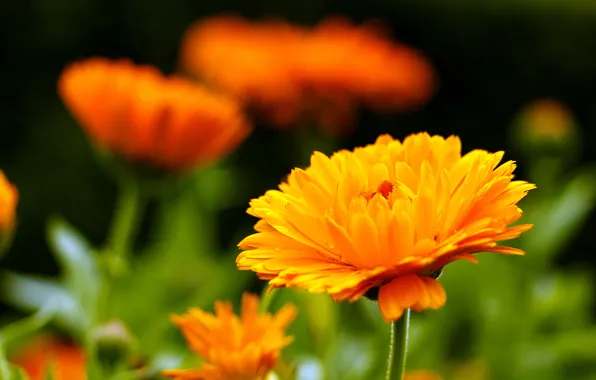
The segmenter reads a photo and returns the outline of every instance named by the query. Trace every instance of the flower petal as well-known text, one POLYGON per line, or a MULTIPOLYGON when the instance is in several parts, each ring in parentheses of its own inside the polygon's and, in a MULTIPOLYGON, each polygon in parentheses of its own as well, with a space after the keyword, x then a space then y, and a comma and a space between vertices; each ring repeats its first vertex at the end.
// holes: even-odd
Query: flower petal
POLYGON ((417 311, 422 311, 429 308, 437 309, 445 304, 446 296, 443 288, 438 281, 430 277, 421 277, 417 275, 405 275, 397 278, 380 288, 378 297, 379 307, 383 318, 388 322, 395 321, 401 317, 405 309, 411 308, 417 311))

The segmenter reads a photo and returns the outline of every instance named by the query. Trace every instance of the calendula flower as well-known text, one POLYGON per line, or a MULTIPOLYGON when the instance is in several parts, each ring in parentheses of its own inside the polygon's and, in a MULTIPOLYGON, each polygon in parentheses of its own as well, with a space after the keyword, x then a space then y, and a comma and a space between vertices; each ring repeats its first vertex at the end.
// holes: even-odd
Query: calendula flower
POLYGON ((433 71, 428 61, 412 49, 392 41, 387 35, 370 26, 356 26, 345 20, 337 18, 325 19, 315 28, 305 28, 278 20, 252 22, 240 18, 228 16, 210 18, 193 25, 186 34, 181 48, 181 62, 185 69, 223 91, 232 94, 254 110, 266 116, 274 126, 284 127, 303 120, 315 120, 331 132, 338 132, 353 123, 353 117, 359 105, 363 104, 377 109, 398 110, 420 106, 427 100, 434 88, 433 71))
POLYGON ((459 259, 474 261, 473 253, 488 252, 518 255, 525 254, 521 250, 497 245, 498 241, 515 238, 532 225, 509 226, 523 214, 517 204, 534 185, 523 181, 513 181, 514 162, 508 161, 499 165, 504 153, 475 150, 462 156, 460 139, 454 136, 446 138, 421 133, 409 136, 402 143, 387 135, 380 136, 375 143, 352 151, 341 150, 330 157, 316 151, 307 170, 295 169, 280 186, 251 201, 248 213, 261 219, 255 225, 256 233, 245 238, 239 245, 243 251, 237 258, 238 269, 255 271, 261 279, 269 280, 270 288, 291 287, 305 289, 314 293, 328 293, 336 300, 356 301, 366 293, 378 291, 378 303, 383 317, 388 321, 398 320, 406 308, 416 311, 441 307, 447 299, 444 290, 435 277, 446 264, 459 259))
POLYGON ((245 293, 242 299, 242 309, 240 317, 234 315, 231 303, 218 301, 215 304, 215 315, 199 309, 190 309, 186 315, 172 317, 174 322, 180 327, 191 349, 205 359, 200 369, 164 370, 164 376, 180 380, 252 380, 263 379, 277 363, 280 355, 280 350, 292 341, 292 337, 285 336, 285 329, 296 316, 297 310, 293 305, 286 305, 275 315, 259 313, 259 300, 257 296, 245 293))
POLYGON ((49 372, 53 375, 52 379, 57 380, 86 380, 85 359, 84 352, 79 348, 59 341, 51 338, 42 338, 32 342, 25 347, 20 352, 16 354, 12 362, 22 368, 31 380, 46 380, 49 372))
POLYGON ((243 103, 252 105, 265 114, 277 125, 285 125, 293 122, 299 115, 302 98, 301 91, 288 74, 291 56, 290 49, 293 49, 302 32, 297 28, 279 20, 253 24, 241 18, 220 16, 206 19, 191 26, 185 35, 181 49, 181 64, 188 71, 204 80, 211 85, 226 93, 233 95, 243 103))
POLYGON ((16 207, 18 202, 19 194, 17 188, 9 182, 4 173, 0 170, 0 233, 4 232, 5 233, 13 230, 16 222, 16 207))
POLYGON ((185 79, 176 77, 165 77, 155 68, 148 66, 138 66, 126 60, 113 61, 102 58, 92 58, 87 60, 74 63, 65 68, 59 82, 59 92, 66 105, 95 144, 130 161, 151 165, 171 171, 182 171, 216 160, 227 154, 246 138, 250 130, 237 104, 228 98, 212 93, 185 79))

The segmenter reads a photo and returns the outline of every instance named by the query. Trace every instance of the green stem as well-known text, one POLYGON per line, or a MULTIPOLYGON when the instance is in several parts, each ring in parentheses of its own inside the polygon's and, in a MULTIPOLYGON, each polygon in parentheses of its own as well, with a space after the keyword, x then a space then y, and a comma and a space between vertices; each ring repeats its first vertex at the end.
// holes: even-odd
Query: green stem
POLYGON ((128 179, 122 181, 120 185, 120 193, 118 199, 110 233, 108 237, 107 245, 107 259, 108 271, 111 277, 118 277, 127 267, 128 257, 131 251, 139 226, 142 214, 143 203, 141 197, 139 183, 134 179, 128 179))
POLYGON ((408 336, 410 316, 410 311, 408 308, 399 320, 392 322, 391 327, 391 334, 389 352, 388 365, 385 380, 402 380, 404 376, 405 371, 408 336))
POLYGON ((260 307, 260 311, 263 313, 268 312, 273 300, 275 297, 277 293, 277 289, 272 289, 268 292, 267 293, 268 287, 269 286, 266 286, 262 293, 260 307))
MULTIPOLYGON (((114 281, 127 273, 128 269, 128 262, 142 218, 144 208, 144 204, 141 194, 141 188, 139 182, 134 178, 122 178, 120 182, 120 191, 115 210, 103 257, 105 274, 98 304, 98 308, 95 320, 95 326, 104 322, 110 318, 110 306, 112 302, 114 281)), ((97 342, 89 333, 85 343, 88 355, 87 366, 87 377, 91 380, 107 379, 111 374, 111 370, 103 366, 99 361, 97 342)))

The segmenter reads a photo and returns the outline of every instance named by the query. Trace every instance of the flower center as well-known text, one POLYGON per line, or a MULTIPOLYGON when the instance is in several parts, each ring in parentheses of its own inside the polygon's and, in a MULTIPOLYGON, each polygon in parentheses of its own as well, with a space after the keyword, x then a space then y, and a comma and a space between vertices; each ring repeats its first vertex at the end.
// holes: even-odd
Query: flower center
POLYGON ((374 190, 363 192, 362 196, 368 201, 369 201, 377 194, 381 194, 387 200, 389 196, 393 190, 395 185, 390 181, 386 180, 385 180, 378 186, 376 190, 374 190))

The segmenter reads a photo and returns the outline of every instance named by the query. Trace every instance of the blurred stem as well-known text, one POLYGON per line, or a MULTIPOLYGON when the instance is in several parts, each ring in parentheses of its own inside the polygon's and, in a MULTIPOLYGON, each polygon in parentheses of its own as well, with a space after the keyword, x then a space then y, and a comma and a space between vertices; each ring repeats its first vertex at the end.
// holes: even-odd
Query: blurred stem
POLYGON ((262 313, 268 312, 271 305, 275 296, 277 293, 277 289, 271 289, 267 286, 266 286, 262 293, 261 300, 260 308, 262 313))
POLYGON ((407 349, 410 315, 410 311, 408 308, 399 320, 392 322, 391 326, 390 341, 388 364, 386 375, 386 380, 402 380, 405 372, 406 357, 407 349))
MULTIPOLYGON (((128 261, 142 218, 144 204, 141 194, 141 185, 134 177, 123 177, 119 182, 119 194, 112 223, 105 250, 104 265, 105 275, 99 300, 95 320, 96 325, 105 321, 110 318, 110 306, 112 302, 114 281, 128 272, 128 261)), ((114 369, 104 365, 99 358, 97 343, 93 336, 88 334, 86 341, 86 351, 88 355, 86 369, 89 380, 101 380, 110 378, 114 369)))
POLYGON ((111 277, 118 277, 127 267, 128 257, 131 251, 139 226, 141 220, 143 204, 141 197, 141 191, 140 184, 133 178, 128 178, 120 181, 120 192, 116 207, 108 240, 107 260, 108 270, 111 277))

